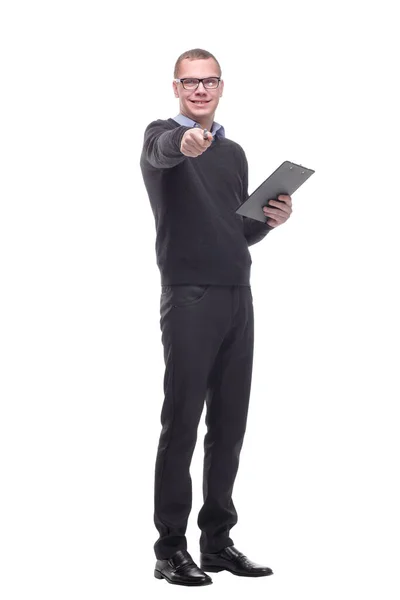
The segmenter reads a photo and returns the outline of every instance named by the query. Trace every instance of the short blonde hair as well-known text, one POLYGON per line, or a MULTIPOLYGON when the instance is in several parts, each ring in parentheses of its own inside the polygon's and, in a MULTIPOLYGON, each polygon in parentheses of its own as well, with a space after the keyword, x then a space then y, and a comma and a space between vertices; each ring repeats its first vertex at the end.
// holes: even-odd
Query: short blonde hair
POLYGON ((219 77, 221 77, 222 73, 220 65, 218 61, 213 54, 205 50, 198 48, 192 49, 185 52, 180 55, 176 62, 174 70, 174 78, 179 78, 179 71, 180 63, 185 59, 195 60, 196 59, 207 59, 212 58, 216 63, 218 67, 219 71, 219 77))

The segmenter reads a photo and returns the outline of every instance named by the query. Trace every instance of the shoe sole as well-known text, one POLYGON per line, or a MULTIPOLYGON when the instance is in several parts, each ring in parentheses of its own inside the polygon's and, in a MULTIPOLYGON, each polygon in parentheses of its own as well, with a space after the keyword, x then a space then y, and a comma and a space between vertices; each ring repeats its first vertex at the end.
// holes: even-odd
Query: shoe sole
POLYGON ((254 574, 246 573, 242 573, 231 570, 225 567, 214 567, 212 566, 206 567, 200 566, 201 570, 205 572, 210 572, 214 573, 224 571, 224 570, 238 576, 253 577, 257 577, 268 576, 273 574, 273 572, 269 573, 252 573, 254 574))
POLYGON ((169 583, 174 585, 193 586, 201 586, 208 585, 213 583, 211 579, 211 581, 201 582, 197 583, 197 582, 186 583, 180 582, 174 582, 164 575, 159 571, 155 569, 154 572, 154 577, 157 579, 164 579, 169 583))

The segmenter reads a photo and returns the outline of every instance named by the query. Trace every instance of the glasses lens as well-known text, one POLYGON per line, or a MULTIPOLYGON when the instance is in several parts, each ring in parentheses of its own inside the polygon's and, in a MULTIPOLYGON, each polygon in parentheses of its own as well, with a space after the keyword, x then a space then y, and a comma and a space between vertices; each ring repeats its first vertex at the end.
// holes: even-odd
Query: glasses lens
POLYGON ((218 78, 214 77, 211 78, 205 79, 204 79, 203 83, 205 88, 212 89, 217 87, 218 85, 218 78))
POLYGON ((183 80, 182 79, 183 86, 184 88, 189 90, 197 88, 199 81, 198 79, 188 78, 183 80))

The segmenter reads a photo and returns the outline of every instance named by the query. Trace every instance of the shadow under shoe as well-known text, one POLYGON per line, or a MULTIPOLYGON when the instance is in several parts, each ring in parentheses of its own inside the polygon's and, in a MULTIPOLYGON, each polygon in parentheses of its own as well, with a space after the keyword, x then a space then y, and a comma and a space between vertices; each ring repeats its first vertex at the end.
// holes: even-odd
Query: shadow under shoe
POLYGON ((157 559, 154 574, 157 579, 165 579, 168 583, 180 585, 195 586, 208 585, 212 583, 212 579, 196 565, 189 553, 185 550, 181 550, 176 552, 173 556, 168 559, 157 559))

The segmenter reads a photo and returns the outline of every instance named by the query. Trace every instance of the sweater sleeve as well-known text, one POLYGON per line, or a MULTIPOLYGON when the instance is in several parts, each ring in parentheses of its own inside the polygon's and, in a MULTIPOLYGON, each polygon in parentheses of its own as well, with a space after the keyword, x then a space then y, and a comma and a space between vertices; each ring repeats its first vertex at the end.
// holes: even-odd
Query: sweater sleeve
MULTIPOLYGON (((265 223, 243 216, 243 224, 244 234, 249 247, 250 246, 262 240, 273 228, 265 222, 265 223)), ((244 152, 242 149, 242 202, 245 202, 249 198, 248 187, 248 162, 244 152)))
POLYGON ((166 129, 165 124, 162 120, 156 120, 149 124, 146 129, 144 135, 144 140, 142 154, 142 160, 147 161, 153 168, 171 168, 182 162, 187 158, 180 150, 181 141, 184 134, 191 127, 180 126, 173 129, 166 129))

